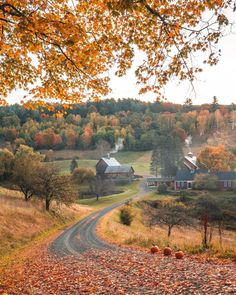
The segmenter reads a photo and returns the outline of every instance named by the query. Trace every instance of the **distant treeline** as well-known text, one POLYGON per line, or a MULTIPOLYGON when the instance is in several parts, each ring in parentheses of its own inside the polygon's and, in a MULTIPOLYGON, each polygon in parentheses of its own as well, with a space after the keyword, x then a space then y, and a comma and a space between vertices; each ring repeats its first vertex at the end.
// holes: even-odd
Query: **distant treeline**
POLYGON ((63 115, 57 116, 64 107, 60 105, 55 107, 55 112, 52 112, 47 109, 28 110, 17 104, 9 106, 0 107, 0 140, 2 147, 7 145, 14 149, 21 144, 26 144, 36 149, 52 149, 56 150, 65 149, 93 149, 101 145, 109 145, 112 149, 119 138, 124 139, 124 150, 151 150, 153 147, 153 138, 160 133, 163 133, 163 128, 171 129, 183 142, 189 134, 194 138, 205 140, 208 135, 217 128, 221 128, 233 123, 236 119, 236 104, 224 106, 220 105, 214 100, 212 104, 205 104, 200 106, 189 103, 183 105, 166 102, 161 103, 159 102, 151 103, 130 99, 109 99, 96 102, 87 101, 89 102, 81 104, 76 104, 71 108, 67 108, 63 115))

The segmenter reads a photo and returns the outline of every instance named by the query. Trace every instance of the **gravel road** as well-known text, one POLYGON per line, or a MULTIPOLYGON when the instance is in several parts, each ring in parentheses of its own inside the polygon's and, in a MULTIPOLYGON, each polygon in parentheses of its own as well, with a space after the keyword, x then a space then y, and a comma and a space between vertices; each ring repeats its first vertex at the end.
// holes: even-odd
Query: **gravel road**
POLYGON ((126 201, 143 196, 148 191, 143 180, 140 185, 138 194, 131 197, 118 203, 116 203, 97 212, 91 214, 65 231, 53 242, 51 246, 51 250, 55 253, 61 255, 79 255, 86 251, 90 249, 110 250, 114 249, 115 251, 116 246, 108 244, 99 238, 96 234, 96 228, 97 224, 102 217, 109 212, 114 209, 124 204, 126 201))

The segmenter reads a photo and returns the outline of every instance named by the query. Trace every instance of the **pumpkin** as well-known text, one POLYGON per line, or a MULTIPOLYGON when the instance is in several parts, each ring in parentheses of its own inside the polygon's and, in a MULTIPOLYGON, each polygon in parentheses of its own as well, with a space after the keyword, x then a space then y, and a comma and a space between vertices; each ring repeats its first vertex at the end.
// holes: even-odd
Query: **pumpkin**
POLYGON ((166 256, 170 256, 172 252, 172 249, 169 247, 165 247, 163 251, 164 255, 166 256))
POLYGON ((178 259, 182 259, 184 257, 184 253, 182 251, 178 251, 175 253, 175 257, 178 259))
POLYGON ((159 247, 157 246, 152 246, 150 250, 152 254, 157 253, 160 251, 159 247))

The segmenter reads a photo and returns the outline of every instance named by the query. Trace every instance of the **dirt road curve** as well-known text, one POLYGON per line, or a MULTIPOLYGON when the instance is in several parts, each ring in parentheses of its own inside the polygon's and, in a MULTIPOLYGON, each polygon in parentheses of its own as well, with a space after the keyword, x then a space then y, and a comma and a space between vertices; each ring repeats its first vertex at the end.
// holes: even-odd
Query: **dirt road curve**
MULTIPOLYGON (((105 208, 98 212, 93 213, 82 220, 70 228, 66 230, 53 242, 51 246, 51 250, 55 253, 61 255, 78 255, 88 250, 92 249, 109 250, 117 248, 112 245, 106 243, 97 237, 96 232, 96 227, 99 220, 106 214, 112 210, 120 206, 126 202, 122 200, 122 202, 114 204, 111 206, 105 208)), ((132 199, 142 196, 147 192, 144 182, 141 182, 139 193, 131 198, 132 199)))

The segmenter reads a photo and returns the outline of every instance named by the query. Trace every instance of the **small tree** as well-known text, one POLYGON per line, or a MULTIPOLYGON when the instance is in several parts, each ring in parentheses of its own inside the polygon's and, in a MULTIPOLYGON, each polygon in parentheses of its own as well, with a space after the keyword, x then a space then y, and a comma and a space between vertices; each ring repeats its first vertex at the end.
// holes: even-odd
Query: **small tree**
POLYGON ((187 209, 184 205, 184 204, 177 202, 173 200, 164 200, 166 201, 161 201, 155 202, 155 207, 149 204, 147 204, 144 208, 144 213, 146 217, 146 220, 149 226, 158 225, 156 224, 168 226, 167 227, 168 231, 167 232, 168 239, 171 235, 172 229, 176 226, 181 226, 188 225, 191 223, 191 219, 188 215, 187 213, 187 209))
POLYGON ((90 189, 92 193, 96 195, 97 201, 98 201, 100 197, 105 195, 109 193, 113 190, 113 184, 110 180, 106 180, 95 177, 89 182, 90 189))
POLYGON ((45 157, 36 152, 31 148, 27 146, 23 145, 20 145, 16 152, 13 170, 13 182, 19 187, 25 198, 25 201, 27 201, 33 196, 35 188, 35 184, 37 175, 37 172, 41 165, 41 163, 44 158, 45 157))
POLYGON ((77 184, 81 184, 88 183, 94 180, 95 176, 94 172, 91 169, 87 168, 81 167, 79 168, 75 168, 73 171, 72 177, 73 181, 77 184))
POLYGON ((74 188, 71 181, 71 176, 61 175, 59 170, 53 166, 43 166, 38 170, 36 183, 35 190, 37 194, 40 198, 44 199, 45 203, 45 209, 49 212, 51 203, 54 199, 56 202, 63 203, 68 205, 75 201, 76 196, 74 188))
POLYGON ((216 190, 217 188, 217 183, 218 177, 213 175, 205 174, 196 174, 194 178, 194 187, 195 189, 204 190, 202 189, 211 190, 216 190))
POLYGON ((132 222, 133 218, 133 217, 130 206, 126 206, 128 205, 125 206, 120 209, 120 212, 119 214, 120 222, 125 225, 130 226, 132 222))
POLYGON ((70 169, 71 175, 75 169, 78 168, 78 163, 76 159, 77 158, 73 158, 70 164, 70 169))
POLYGON ((0 179, 4 180, 8 178, 12 175, 14 162, 14 157, 13 153, 6 149, 0 149, 0 179))
POLYGON ((221 210, 219 207, 211 198, 207 197, 201 197, 196 201, 193 209, 194 211, 194 216, 198 218, 199 219, 202 230, 203 237, 202 242, 202 246, 206 249, 209 245, 209 240, 211 239, 210 228, 213 224, 217 223, 219 226, 219 233, 221 236, 223 215, 221 210))

